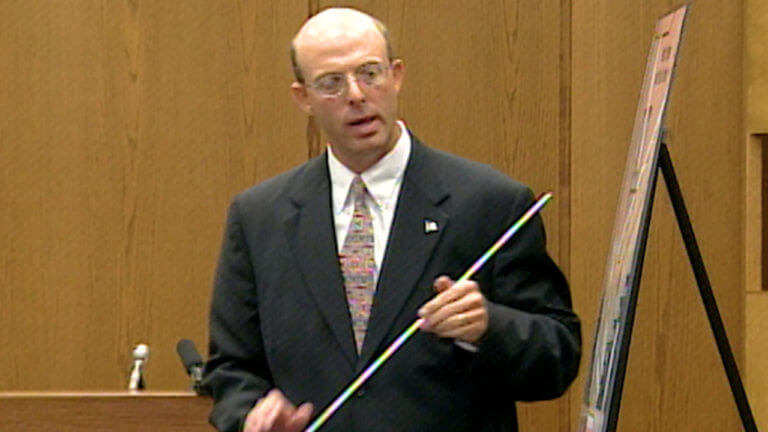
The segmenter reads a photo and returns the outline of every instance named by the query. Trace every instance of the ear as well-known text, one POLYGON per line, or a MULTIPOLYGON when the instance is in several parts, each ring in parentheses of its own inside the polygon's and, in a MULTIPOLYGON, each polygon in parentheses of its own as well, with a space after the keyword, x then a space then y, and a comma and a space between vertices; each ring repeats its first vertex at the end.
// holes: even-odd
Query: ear
POLYGON ((405 73, 405 65, 401 59, 393 59, 391 67, 392 76, 394 84, 394 87, 397 93, 400 91, 404 77, 405 73))
POLYGON ((297 82, 293 82, 291 85, 291 94, 294 101, 300 109, 310 116, 312 115, 312 108, 308 100, 308 94, 306 86, 301 83, 297 82))

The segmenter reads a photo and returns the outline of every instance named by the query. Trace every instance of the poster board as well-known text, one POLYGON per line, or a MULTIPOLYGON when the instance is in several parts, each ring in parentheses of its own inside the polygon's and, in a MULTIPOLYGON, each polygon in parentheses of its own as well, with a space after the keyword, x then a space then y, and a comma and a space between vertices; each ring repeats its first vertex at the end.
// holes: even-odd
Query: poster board
POLYGON ((611 249, 608 256, 604 278, 602 299, 592 352, 592 359, 586 384, 579 428, 579 432, 599 432, 612 431, 616 428, 636 302, 657 175, 659 150, 662 137, 662 125, 688 4, 659 18, 653 36, 637 110, 615 221, 611 249))

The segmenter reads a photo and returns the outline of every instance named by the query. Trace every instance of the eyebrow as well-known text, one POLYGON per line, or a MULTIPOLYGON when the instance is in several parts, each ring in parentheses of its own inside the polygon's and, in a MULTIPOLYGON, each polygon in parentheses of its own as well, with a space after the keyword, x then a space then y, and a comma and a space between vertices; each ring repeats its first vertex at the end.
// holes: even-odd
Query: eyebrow
MULTIPOLYGON (((353 69, 353 72, 357 72, 361 68, 370 65, 374 65, 376 64, 383 65, 383 62, 376 60, 370 60, 360 64, 353 69)), ((344 75, 346 72, 336 71, 329 71, 321 74, 314 78, 313 82, 317 80, 326 76, 333 75, 344 75)))

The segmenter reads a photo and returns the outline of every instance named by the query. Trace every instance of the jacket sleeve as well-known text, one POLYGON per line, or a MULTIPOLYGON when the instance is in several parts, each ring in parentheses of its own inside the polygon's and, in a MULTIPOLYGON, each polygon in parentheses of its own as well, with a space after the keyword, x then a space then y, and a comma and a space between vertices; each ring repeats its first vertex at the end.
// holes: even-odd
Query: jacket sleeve
POLYGON ((215 276, 210 315, 210 334, 209 357, 204 370, 204 385, 210 390, 214 400, 214 406, 209 421, 221 432, 239 432, 242 428, 245 417, 257 400, 273 386, 266 360, 260 331, 257 295, 251 258, 245 239, 236 199, 230 207, 220 256, 215 276))
MULTIPOLYGON (((503 392, 517 400, 538 400, 555 398, 564 393, 577 374, 581 351, 580 323, 572 308, 568 284, 562 273, 546 252, 544 231, 541 218, 536 215, 499 252, 493 262, 490 287, 483 287, 486 294, 489 317, 489 328, 479 342, 478 365, 495 385, 503 384, 503 392)), ((509 225, 533 202, 531 191, 526 192, 513 205, 509 225)))

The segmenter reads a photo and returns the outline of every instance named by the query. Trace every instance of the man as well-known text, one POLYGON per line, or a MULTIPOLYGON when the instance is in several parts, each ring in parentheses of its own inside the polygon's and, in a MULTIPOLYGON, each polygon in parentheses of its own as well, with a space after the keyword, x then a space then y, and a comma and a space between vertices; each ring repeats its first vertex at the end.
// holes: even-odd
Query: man
POLYGON ((423 326, 321 429, 329 431, 513 431, 517 429, 514 401, 553 398, 563 393, 576 375, 580 353, 579 321, 572 311, 567 282, 546 253, 541 219, 535 218, 469 281, 453 283, 533 201, 529 189, 492 169, 424 146, 396 119, 397 97, 406 71, 402 61, 393 57, 386 28, 374 18, 353 9, 327 9, 308 20, 293 39, 292 54, 296 79, 290 90, 299 108, 315 118, 329 140, 326 154, 242 192, 232 201, 216 277, 211 311, 210 356, 206 368, 206 381, 216 401, 210 421, 222 431, 300 431, 415 319, 424 318, 423 326))

